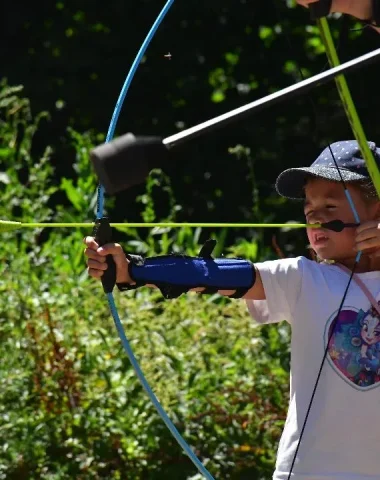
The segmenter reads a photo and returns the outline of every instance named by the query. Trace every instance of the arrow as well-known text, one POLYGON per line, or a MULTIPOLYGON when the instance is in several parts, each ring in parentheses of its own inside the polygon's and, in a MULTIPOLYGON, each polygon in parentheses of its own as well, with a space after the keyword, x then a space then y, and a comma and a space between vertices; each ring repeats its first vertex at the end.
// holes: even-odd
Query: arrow
MULTIPOLYGON (((340 220, 334 220, 329 222, 320 224, 284 223, 191 223, 175 222, 153 223, 111 223, 110 226, 117 228, 152 228, 156 227, 167 228, 180 228, 184 227, 195 228, 286 228, 290 229, 297 228, 323 228, 337 232, 341 232, 345 228, 354 228, 359 225, 356 223, 345 223, 340 220)), ((25 228, 94 228, 95 222, 79 223, 32 223, 0 220, 0 233, 25 228)))

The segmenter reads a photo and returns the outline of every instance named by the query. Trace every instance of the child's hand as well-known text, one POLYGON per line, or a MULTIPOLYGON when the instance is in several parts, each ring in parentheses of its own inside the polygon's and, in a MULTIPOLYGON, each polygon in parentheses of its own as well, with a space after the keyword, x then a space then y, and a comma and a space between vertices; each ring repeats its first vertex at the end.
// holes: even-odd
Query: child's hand
POLYGON ((89 258, 87 259, 88 272, 91 277, 100 279, 107 267, 106 259, 106 255, 112 254, 114 260, 116 265, 116 283, 125 283, 134 284, 129 274, 128 268, 129 262, 122 248, 119 244, 111 243, 105 245, 100 248, 93 237, 85 237, 83 241, 87 247, 83 253, 89 258))
POLYGON ((320 0, 296 0, 298 4, 303 6, 308 8, 309 4, 318 2, 320 0))
MULTIPOLYGON (((332 3, 331 12, 336 12, 351 15, 359 19, 366 20, 370 19, 372 15, 372 0, 333 0, 332 3)), ((320 0, 297 0, 297 4, 307 7, 311 4, 316 2, 320 0)))
POLYGON ((356 235, 355 239, 357 251, 362 251, 373 256, 380 256, 380 225, 379 221, 371 221, 361 224, 356 230, 356 235))

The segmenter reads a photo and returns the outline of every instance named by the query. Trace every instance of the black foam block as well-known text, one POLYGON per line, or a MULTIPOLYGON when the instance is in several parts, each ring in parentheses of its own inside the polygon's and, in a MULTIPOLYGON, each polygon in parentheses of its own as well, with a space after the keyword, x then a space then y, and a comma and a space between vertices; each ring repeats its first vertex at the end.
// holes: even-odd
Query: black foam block
POLYGON ((144 182, 151 169, 164 166, 169 158, 169 152, 166 146, 162 142, 161 137, 147 136, 135 136, 130 132, 108 143, 103 144, 97 147, 90 152, 90 157, 95 171, 98 177, 100 183, 104 186, 105 190, 108 194, 114 194, 125 190, 134 185, 144 182))

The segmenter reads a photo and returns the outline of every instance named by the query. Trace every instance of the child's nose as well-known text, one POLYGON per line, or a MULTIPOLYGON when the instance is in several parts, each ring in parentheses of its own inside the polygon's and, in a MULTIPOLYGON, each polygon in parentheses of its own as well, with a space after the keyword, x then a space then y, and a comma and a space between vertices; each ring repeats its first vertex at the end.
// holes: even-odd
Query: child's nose
POLYGON ((317 212, 313 212, 313 214, 309 216, 309 223, 324 223, 328 221, 330 219, 321 211, 315 211, 317 212))

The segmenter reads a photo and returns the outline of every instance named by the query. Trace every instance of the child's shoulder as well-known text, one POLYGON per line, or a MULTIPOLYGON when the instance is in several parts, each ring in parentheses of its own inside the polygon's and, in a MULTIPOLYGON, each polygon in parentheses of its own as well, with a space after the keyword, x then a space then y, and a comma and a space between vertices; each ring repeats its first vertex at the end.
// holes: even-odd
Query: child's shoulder
POLYGON ((265 270, 275 274, 276 273, 281 273, 290 274, 293 272, 302 275, 327 275, 334 274, 335 272, 339 273, 339 269, 332 263, 320 262, 301 256, 296 257, 292 257, 284 259, 270 260, 257 264, 258 270, 265 270))
POLYGON ((307 258, 303 256, 299 256, 295 257, 291 257, 274 260, 267 260, 259 263, 258 265, 261 265, 271 267, 271 266, 276 267, 283 269, 289 269, 296 268, 294 269, 311 268, 320 268, 321 264, 318 262, 307 258))

